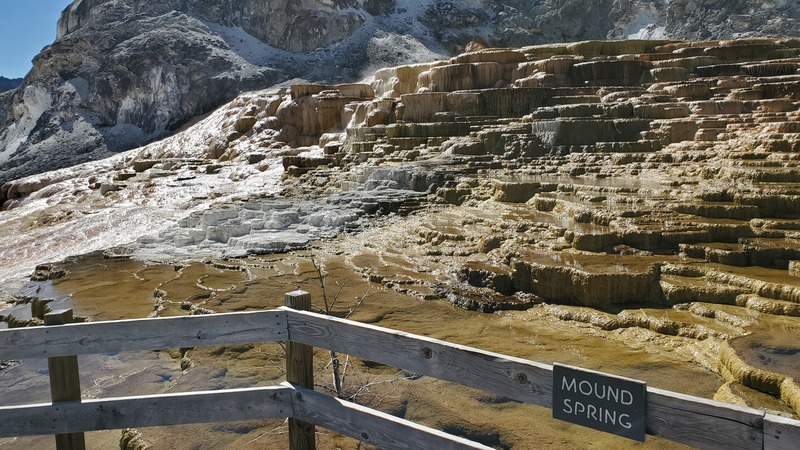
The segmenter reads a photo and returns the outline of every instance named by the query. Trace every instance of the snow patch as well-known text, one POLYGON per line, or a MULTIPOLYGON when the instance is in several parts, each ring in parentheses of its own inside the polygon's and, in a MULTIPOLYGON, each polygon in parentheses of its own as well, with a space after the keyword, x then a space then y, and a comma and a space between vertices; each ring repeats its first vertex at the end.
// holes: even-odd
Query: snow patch
POLYGON ((8 126, 5 137, 5 142, 0 142, 0 146, 3 150, 0 153, 0 164, 8 160, 27 139, 29 135, 42 115, 52 107, 52 98, 49 91, 44 87, 36 85, 31 85, 24 88, 21 103, 14 106, 13 110, 14 122, 8 126))
POLYGON ((31 85, 26 87, 23 93, 23 103, 25 111, 24 115, 33 122, 35 122, 48 110, 52 107, 52 99, 49 90, 41 86, 35 85, 31 85))
POLYGON ((640 5, 640 9, 637 15, 633 17, 630 23, 622 34, 628 39, 664 39, 668 38, 665 25, 666 19, 666 14, 657 2, 645 4, 640 5))
POLYGON ((640 29, 635 33, 630 34, 626 37, 629 39, 650 39, 654 40, 665 39, 670 39, 666 31, 666 27, 662 26, 657 26, 654 24, 647 24, 640 29))

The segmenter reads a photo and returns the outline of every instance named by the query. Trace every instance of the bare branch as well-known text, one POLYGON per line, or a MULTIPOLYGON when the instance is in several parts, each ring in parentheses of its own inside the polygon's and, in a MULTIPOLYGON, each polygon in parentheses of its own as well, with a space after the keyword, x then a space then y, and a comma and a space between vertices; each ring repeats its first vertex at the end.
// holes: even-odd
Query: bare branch
POLYGON ((343 372, 341 378, 341 383, 344 385, 346 379, 348 366, 350 365, 350 356, 346 355, 343 372))
POLYGON ((345 281, 341 283, 337 282, 336 283, 338 290, 334 296, 331 304, 331 308, 332 310, 334 306, 339 298, 341 293, 343 289, 347 284, 349 280, 349 278, 344 280, 345 281))
POLYGON ((371 291, 372 287, 370 286, 364 294, 359 298, 354 307, 350 309, 348 313, 345 317, 345 319, 349 319, 352 314, 356 312, 356 311, 363 303, 371 291))
POLYGON ((329 306, 326 293, 325 284, 324 280, 325 280, 326 275, 322 264, 317 262, 315 258, 311 257, 311 262, 317 273, 318 279, 318 283, 321 289, 326 314, 330 316, 331 310, 329 306))

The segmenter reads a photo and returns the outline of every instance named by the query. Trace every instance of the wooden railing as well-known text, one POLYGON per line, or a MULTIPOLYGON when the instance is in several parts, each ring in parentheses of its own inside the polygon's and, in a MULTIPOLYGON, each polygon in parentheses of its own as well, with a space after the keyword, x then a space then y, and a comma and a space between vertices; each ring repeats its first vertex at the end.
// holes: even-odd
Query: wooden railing
MULTIPOLYGON (((268 311, 102 322, 0 330, 0 356, 1 360, 45 358, 128 351, 281 341, 304 346, 319 347, 486 391, 517 401, 552 408, 553 388, 552 366, 384 328, 285 307, 268 311)), ((292 418, 299 422, 298 426, 317 425, 384 449, 436 449, 490 448, 477 443, 313 391, 293 380, 296 371, 288 367, 287 381, 280 386, 76 401, 56 401, 49 403, 0 407, 0 437, 79 433, 89 431, 139 427, 261 419, 292 418)), ((718 449, 800 449, 800 421, 777 416, 766 412, 648 387, 646 394, 646 433, 699 448, 718 449)), ((291 449, 313 447, 306 437, 290 436, 291 449)), ((286 365, 311 365, 305 356, 291 356, 286 365)), ((288 300, 305 294, 297 292, 286 295, 288 300)), ((307 354, 307 349, 299 348, 300 354, 307 354)))

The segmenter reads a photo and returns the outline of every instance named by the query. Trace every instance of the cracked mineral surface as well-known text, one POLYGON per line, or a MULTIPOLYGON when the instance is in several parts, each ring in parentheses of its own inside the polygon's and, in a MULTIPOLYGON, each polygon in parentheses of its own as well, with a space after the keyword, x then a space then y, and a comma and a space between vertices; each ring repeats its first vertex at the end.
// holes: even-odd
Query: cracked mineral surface
MULTIPOLYGON (((327 294, 339 296, 338 315, 547 363, 565 363, 644 380, 651 386, 763 409, 794 418, 800 413, 800 346, 796 339, 800 326, 800 40, 752 39, 733 41, 597 41, 507 49, 484 49, 437 62, 382 69, 360 84, 301 84, 243 95, 179 135, 120 156, 98 168, 18 180, 2 187, 5 214, 18 212, 9 226, 25 223, 21 236, 42 236, 122 199, 137 206, 134 216, 141 224, 97 253, 39 267, 23 294, 52 297, 93 320, 251 310, 280 306, 283 293, 298 288, 309 290, 318 304, 322 296, 312 261, 324 267, 327 294)), ((549 420, 549 412, 363 361, 352 361, 354 400, 500 448, 620 447, 628 443, 549 420)), ((148 371, 118 363, 122 378, 150 377, 117 389, 171 391, 268 384, 282 380, 280 349, 267 344, 169 352, 148 371)), ((261 448, 286 439, 282 424, 247 423, 236 426, 198 426, 142 431, 142 438, 167 448, 188 432, 219 448, 261 448)), ((20 379, 35 380, 35 367, 8 365, 1 380, 20 379)), ((324 353, 318 353, 320 390, 329 389, 324 353)), ((32 321, 26 305, 16 305, 5 316, 32 321)), ((354 449, 355 443, 325 434, 324 443, 354 449)), ((648 437, 647 448, 680 448, 676 444, 648 437)), ((33 252, 14 247, 22 258, 33 252)))

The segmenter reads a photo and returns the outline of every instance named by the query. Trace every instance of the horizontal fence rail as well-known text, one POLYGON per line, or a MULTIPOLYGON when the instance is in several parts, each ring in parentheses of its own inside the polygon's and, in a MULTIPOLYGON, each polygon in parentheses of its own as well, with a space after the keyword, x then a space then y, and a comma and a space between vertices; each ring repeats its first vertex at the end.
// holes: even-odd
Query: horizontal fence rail
POLYGON ((188 347, 283 341, 287 340, 288 331, 285 311, 272 310, 266 311, 158 318, 68 324, 54 327, 35 327, 0 330, 0 360, 11 359, 34 359, 58 356, 78 355, 188 347))
MULTIPOLYGON (((0 359, 25 359, 86 354, 262 342, 285 341, 323 348, 478 389, 517 401, 553 408, 553 370, 552 366, 403 332, 288 308, 269 311, 73 324, 59 326, 0 330, 0 359)), ((320 426, 383 448, 489 448, 482 445, 285 382, 279 387, 241 389, 16 406, 0 407, 0 437, 65 433, 134 427, 290 417, 320 426)), ((800 421, 772 415, 760 410, 732 405, 649 387, 646 392, 646 433, 699 448, 760 449, 800 449, 800 421)))
POLYGON ((489 450, 491 447, 424 426, 350 402, 308 390, 296 389, 303 394, 293 400, 294 415, 298 419, 318 425, 383 449, 411 450, 430 449, 452 450, 461 449, 480 449, 489 450))
POLYGON ((486 446, 399 418, 284 382, 282 386, 101 399, 78 402, 65 402, 6 407, 0 407, 0 438, 24 435, 42 435, 130 428, 234 421, 279 419, 294 417, 383 448, 415 450, 421 448, 454 449, 491 449, 486 446))
POLYGON ((156 426, 248 420, 285 418, 291 415, 291 387, 265 387, 263 388, 233 389, 226 390, 86 400, 79 402, 63 402, 18 406, 0 407, 0 437, 9 437, 23 435, 42 435, 156 426))
POLYGON ((324 348, 368 360, 479 389, 522 402, 552 407, 552 366, 481 350, 426 337, 307 312, 287 310, 290 337, 293 341, 324 348))

